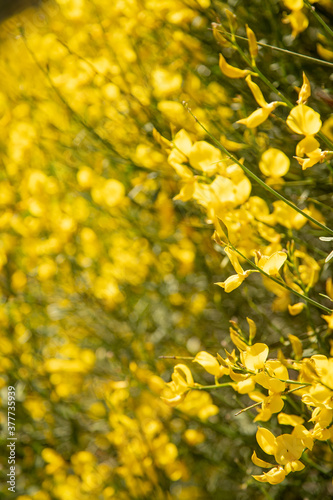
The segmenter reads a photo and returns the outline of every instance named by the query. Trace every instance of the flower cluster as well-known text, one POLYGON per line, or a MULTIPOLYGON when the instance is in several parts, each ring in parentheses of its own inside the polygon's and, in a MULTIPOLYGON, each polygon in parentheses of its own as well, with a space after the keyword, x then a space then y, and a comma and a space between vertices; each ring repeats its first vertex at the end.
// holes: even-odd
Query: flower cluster
MULTIPOLYGON (((230 386, 240 394, 247 394, 255 403, 249 409, 256 407, 258 413, 253 422, 268 422, 276 413, 279 424, 293 427, 292 433, 281 434, 277 437, 265 427, 259 427, 256 436, 260 448, 266 453, 275 457, 276 465, 266 462, 253 453, 252 460, 254 464, 263 468, 271 468, 268 472, 252 476, 258 481, 276 484, 282 482, 289 473, 302 470, 305 466, 300 459, 307 450, 312 450, 315 441, 333 441, 333 359, 322 355, 314 355, 309 358, 302 356, 302 344, 297 337, 290 335, 289 339, 294 351, 295 359, 286 359, 280 351, 279 359, 268 359, 269 349, 265 343, 252 343, 256 333, 255 323, 248 317, 249 329, 249 336, 247 340, 238 329, 230 327, 230 337, 239 352, 238 356, 234 350, 230 353, 226 350, 226 357, 212 355, 204 351, 199 352, 192 361, 203 367, 205 371, 215 377, 215 385, 209 386, 211 388, 230 386), (283 412, 285 401, 295 396, 299 397, 305 406, 304 414, 307 418, 283 412), (290 370, 298 372, 296 379, 291 378, 290 370)), ((166 385, 162 399, 170 406, 175 406, 182 402, 194 390, 206 387, 195 383, 190 369, 185 364, 177 364, 174 369, 171 382, 166 385)))

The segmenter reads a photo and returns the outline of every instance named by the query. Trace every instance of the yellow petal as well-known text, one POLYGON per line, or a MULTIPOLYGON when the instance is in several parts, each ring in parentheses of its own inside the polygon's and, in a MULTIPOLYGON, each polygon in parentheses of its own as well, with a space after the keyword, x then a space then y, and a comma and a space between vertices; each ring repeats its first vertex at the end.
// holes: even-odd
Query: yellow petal
POLYGON ((300 90, 299 94, 299 98, 297 102, 297 104, 305 104, 311 94, 311 88, 310 83, 304 72, 303 73, 303 84, 300 90))
POLYGON ((284 467, 286 474, 289 474, 290 472, 294 472, 302 470, 305 468, 305 465, 301 462, 298 460, 294 460, 296 461, 288 462, 284 467))
POLYGON ((181 379, 182 383, 189 386, 193 386, 194 385, 194 381, 190 370, 186 365, 182 364, 177 364, 174 368, 174 374, 172 375, 176 375, 177 379, 181 379), (185 379, 184 377, 185 374, 185 379))
POLYGON ((168 406, 173 407, 177 406, 178 405, 183 402, 186 396, 186 393, 184 393, 180 395, 177 395, 171 398, 161 397, 161 398, 168 406))
POLYGON ((166 148, 171 148, 172 146, 171 142, 165 138, 154 128, 152 132, 153 136, 155 140, 161 147, 166 148))
POLYGON ((276 450, 276 446, 275 437, 269 430, 262 427, 259 427, 256 434, 256 438, 259 445, 264 452, 270 455, 274 455, 276 450))
POLYGON ((296 360, 301 359, 303 351, 302 343, 299 338, 291 334, 289 334, 288 337, 293 349, 294 355, 295 353, 295 358, 296 360))
POLYGON ((316 46, 318 54, 324 59, 328 61, 333 61, 333 51, 329 50, 319 43, 318 42, 316 46))
POLYGON ((223 146, 229 151, 236 151, 249 147, 245 144, 241 143, 237 143, 228 139, 227 138, 225 135, 221 135, 220 137, 220 141, 223 146))
POLYGON ((193 362, 197 362, 199 364, 209 373, 215 376, 219 376, 220 374, 220 366, 216 358, 210 354, 204 351, 200 351, 202 352, 197 353, 193 361, 193 362))
POLYGON ((292 13, 287 16, 284 22, 288 22, 291 24, 292 28, 292 36, 295 37, 300 33, 304 31, 308 26, 309 22, 305 14, 299 10, 294 10, 292 13))
POLYGON ((251 319, 247 317, 246 319, 248 323, 249 327, 249 340, 251 341, 255 338, 256 332, 256 326, 255 322, 251 319))
POLYGON ((218 44, 222 46, 223 47, 228 47, 231 45, 230 43, 222 34, 218 29, 220 25, 214 22, 210 24, 212 25, 213 35, 218 44))
POLYGON ((222 156, 221 151, 205 141, 198 141, 193 144, 188 156, 190 163, 194 169, 203 171, 209 175, 213 175, 218 169, 218 163, 222 160, 222 156))
POLYGON ((283 0, 283 2, 287 8, 293 11, 302 9, 304 5, 303 0, 283 0))
POLYGON ((274 275, 277 274, 287 258, 287 254, 285 252, 279 251, 280 252, 276 252, 271 256, 268 259, 265 263, 263 267, 263 271, 270 275, 274 275))
POLYGON ((263 343, 257 343, 252 346, 248 346, 246 351, 241 352, 240 355, 242 363, 246 366, 247 369, 253 371, 262 369, 267 358, 269 351, 268 346, 263 343))
POLYGON ((246 31, 248 40, 249 50, 250 54, 252 59, 255 59, 257 57, 258 53, 258 47, 256 37, 253 31, 246 24, 246 31))
POLYGON ((246 277, 246 275, 240 275, 236 274, 231 276, 224 282, 219 282, 215 283, 215 284, 224 288, 225 292, 229 293, 240 286, 246 277))
POLYGON ((182 153, 188 157, 190 153, 192 146, 192 141, 190 137, 187 132, 183 129, 181 129, 175 136, 173 143, 182 153))
POLYGON ((251 457, 252 462, 256 465, 260 467, 265 468, 273 467, 273 464, 271 464, 258 458, 258 457, 254 451, 251 457))
POLYGON ((254 377, 248 377, 246 380, 238 382, 239 383, 235 384, 234 388, 238 393, 243 394, 247 394, 253 391, 255 387, 255 382, 253 378, 254 377))
POLYGON ((320 145, 318 141, 312 136, 307 136, 299 142, 296 147, 296 155, 301 157, 318 149, 320 145))
POLYGON ((229 247, 227 247, 224 249, 233 267, 238 274, 242 274, 245 272, 244 271, 239 262, 237 254, 229 247))
POLYGON ((285 472, 282 467, 275 467, 272 469, 267 473, 262 474, 266 477, 268 483, 274 485, 281 483, 285 478, 286 473, 285 472))
POLYGON ((298 134, 307 136, 310 135, 314 135, 319 132, 322 124, 319 113, 316 112, 311 108, 303 104, 300 104, 292 109, 286 121, 287 124, 292 131, 298 134))
POLYGON ((259 108, 246 118, 237 121, 237 123, 243 124, 249 128, 254 128, 258 126, 264 122, 267 119, 271 112, 271 110, 262 108, 259 108))
POLYGON ((321 158, 319 154, 319 156, 317 156, 316 155, 311 158, 300 158, 296 156, 294 157, 302 167, 302 170, 306 170, 306 169, 311 167, 315 165, 319 162, 321 158))
POLYGON ((298 315, 303 309, 305 305, 303 302, 300 302, 293 305, 288 304, 288 310, 291 315, 294 316, 298 315))
POLYGON ((288 171, 290 166, 290 161, 288 157, 281 150, 274 148, 270 148, 264 152, 259 163, 259 167, 261 171, 265 176, 270 177, 281 177, 285 175, 288 171))
POLYGON ((294 427, 303 423, 304 421, 305 420, 301 417, 296 415, 283 413, 281 411, 278 416, 278 421, 280 425, 289 425, 294 427))
POLYGON ((242 78, 246 77, 249 73, 251 71, 247 70, 242 70, 238 68, 234 67, 227 63, 225 59, 222 54, 220 54, 219 59, 219 66, 222 73, 227 76, 227 77, 236 79, 237 78, 242 78))
POLYGON ((230 328, 230 336, 231 340, 237 348, 241 351, 242 351, 246 350, 248 346, 247 345, 241 338, 237 331, 232 328, 230 328))
POLYGON ((252 82, 250 74, 246 77, 246 81, 256 101, 260 107, 265 108, 269 105, 268 104, 265 100, 261 91, 258 85, 253 82, 252 82))
POLYGON ((233 371, 231 367, 229 369, 229 375, 231 379, 235 382, 241 382, 248 379, 249 377, 249 375, 248 374, 244 374, 236 372, 233 371))

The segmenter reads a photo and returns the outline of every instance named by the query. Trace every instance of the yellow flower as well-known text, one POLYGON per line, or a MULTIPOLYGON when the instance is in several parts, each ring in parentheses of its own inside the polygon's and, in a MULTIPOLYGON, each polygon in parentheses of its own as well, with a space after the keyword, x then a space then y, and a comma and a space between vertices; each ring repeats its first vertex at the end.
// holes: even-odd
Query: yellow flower
POLYGON ((319 148, 311 152, 307 153, 308 158, 300 158, 296 156, 294 157, 302 167, 302 171, 313 166, 317 164, 318 163, 323 163, 326 159, 326 157, 333 152, 328 151, 323 151, 319 148))
POLYGON ((241 351, 240 356, 242 363, 248 370, 252 371, 256 371, 264 369, 265 364, 269 351, 268 345, 261 343, 257 343, 247 347, 246 351, 241 351))
POLYGON ((230 78, 236 79, 237 78, 243 78, 247 76, 250 72, 249 70, 242 70, 238 68, 234 67, 227 63, 227 62, 221 53, 219 56, 219 65, 221 72, 225 75, 230 78))
POLYGON ((259 260, 256 257, 256 262, 257 266, 261 268, 264 272, 271 276, 272 275, 277 275, 280 269, 283 265, 287 258, 287 253, 279 251, 269 256, 261 256, 259 260))
POLYGON ((286 388, 286 383, 281 380, 288 380, 289 375, 286 367, 278 360, 268 360, 265 364, 265 371, 260 372, 255 375, 255 381, 262 386, 270 391, 274 393, 282 393, 286 388))
MULTIPOLYGON (((257 441, 259 445, 265 453, 274 456, 278 466, 272 468, 268 473, 264 473, 260 476, 252 476, 257 480, 263 482, 268 482, 271 484, 277 484, 283 481, 286 475, 292 472, 301 470, 305 467, 299 460, 305 447, 307 447, 306 442, 312 447, 312 440, 309 439, 308 432, 302 425, 296 425, 291 434, 282 434, 276 438, 270 431, 264 428, 259 428, 256 435, 257 441)), ((261 466, 261 460, 253 454, 252 459, 257 466, 267 467, 268 463, 264 462, 261 466)))
POLYGON ((256 83, 252 82, 250 74, 246 77, 246 81, 257 103, 259 104, 260 108, 255 111, 248 117, 237 121, 237 122, 245 125, 249 128, 254 128, 258 126, 263 123, 274 110, 280 105, 286 106, 286 104, 280 101, 276 101, 269 103, 266 102, 260 89, 256 83))
POLYGON ((315 112, 312 108, 309 107, 304 104, 300 104, 292 109, 286 121, 287 124, 292 131, 298 134, 308 136, 312 136, 318 133, 322 125, 319 113, 315 112))
POLYGON ((194 385, 194 381, 191 372, 187 366, 183 364, 179 364, 174 367, 174 372, 172 375, 172 382, 167 383, 163 392, 163 396, 161 398, 166 404, 173 407, 183 402, 187 393, 194 385))
POLYGON ((273 485, 281 483, 285 478, 286 474, 282 466, 275 466, 277 467, 273 467, 270 471, 266 473, 264 471, 263 475, 253 475, 252 477, 257 480, 261 482, 268 482, 268 483, 273 485))

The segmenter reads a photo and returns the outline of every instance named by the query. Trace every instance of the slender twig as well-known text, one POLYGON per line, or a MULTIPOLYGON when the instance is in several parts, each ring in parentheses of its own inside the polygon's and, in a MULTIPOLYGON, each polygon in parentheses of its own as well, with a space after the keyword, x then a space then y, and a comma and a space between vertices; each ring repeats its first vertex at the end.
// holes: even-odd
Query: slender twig
POLYGON ((164 356, 159 356, 159 359, 166 359, 183 360, 192 360, 195 358, 193 357, 178 356, 174 356, 170 355, 171 356, 166 355, 164 356))
MULTIPOLYGON (((290 50, 281 48, 261 42, 257 42, 258 45, 263 47, 272 49, 272 50, 281 52, 285 53, 290 56, 290 55, 293 56, 307 60, 313 63, 324 65, 328 66, 333 67, 333 63, 328 61, 326 61, 309 56, 299 53, 291 51, 290 50)), ((235 35, 235 39, 240 39, 248 42, 248 38, 237 35, 235 35)), ((229 33, 224 30, 220 32, 224 35, 228 35, 231 36, 231 33, 229 33)))
POLYGON ((323 19, 318 15, 314 6, 310 4, 311 3, 307 0, 304 0, 304 2, 306 6, 310 11, 316 19, 322 26, 327 33, 331 36, 333 37, 333 32, 331 29, 323 19))

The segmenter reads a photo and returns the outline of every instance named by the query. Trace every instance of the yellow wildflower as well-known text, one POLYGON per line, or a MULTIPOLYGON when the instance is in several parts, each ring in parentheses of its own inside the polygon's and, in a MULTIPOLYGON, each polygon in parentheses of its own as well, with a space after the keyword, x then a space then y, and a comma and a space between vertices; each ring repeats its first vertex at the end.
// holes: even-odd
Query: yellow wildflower
POLYGON ((254 128, 258 126, 263 123, 274 110, 280 105, 286 106, 286 104, 280 101, 274 101, 270 103, 266 102, 260 89, 256 83, 252 82, 250 74, 246 77, 246 81, 257 103, 259 104, 260 108, 255 111, 248 117, 237 121, 237 122, 245 125, 249 128, 254 128))
POLYGON ((222 287, 228 293, 229 293, 241 285, 244 280, 250 275, 250 273, 255 271, 250 270, 244 271, 239 262, 237 255, 230 247, 225 247, 225 251, 230 260, 231 263, 235 270, 237 274, 231 276, 224 282, 218 282, 214 284, 222 287))

